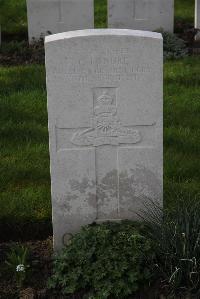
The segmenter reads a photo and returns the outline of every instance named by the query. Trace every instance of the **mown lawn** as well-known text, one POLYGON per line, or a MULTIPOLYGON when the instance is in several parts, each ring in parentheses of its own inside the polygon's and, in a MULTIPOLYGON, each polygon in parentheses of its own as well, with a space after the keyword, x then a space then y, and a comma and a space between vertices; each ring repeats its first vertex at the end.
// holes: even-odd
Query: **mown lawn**
POLYGON ((184 23, 188 23, 192 25, 194 24, 194 14, 195 0, 174 0, 175 6, 175 20, 178 21, 183 21, 184 23))
POLYGON ((190 196, 200 195, 200 111, 200 78, 199 74, 200 66, 200 61, 199 57, 189 57, 175 62, 173 61, 165 63, 164 90, 164 148, 165 154, 164 156, 165 198, 168 203, 173 203, 178 197, 182 197, 188 200, 190 196))
MULTIPOLYGON (((42 237, 50 233, 51 213, 50 186, 48 139, 46 102, 45 70, 43 65, 29 65, 17 67, 0 67, 0 74, 0 181, 0 238, 13 235, 27 237, 42 237)), ((200 61, 199 57, 189 57, 176 61, 169 61, 165 63, 164 89, 164 174, 165 180, 164 193, 165 203, 170 205, 176 202, 179 197, 186 199, 200 195, 200 128, 199 124, 200 116, 200 61)), ((193 18, 193 7, 194 1, 188 0, 176 0, 176 16, 190 22, 193 18)), ((106 19, 105 15, 106 5, 106 0, 96 0, 96 27, 103 27, 106 19)), ((16 0, 20 10, 14 9, 15 13, 19 15, 19 11, 23 11, 23 0, 16 0)), ((22 32, 26 25, 15 27, 13 22, 9 30, 14 32, 14 28, 22 32)), ((0 0, 0 4, 5 1, 0 0)))
POLYGON ((22 223, 26 220, 37 222, 44 220, 50 219, 51 212, 50 193, 49 159, 48 146, 47 113, 46 108, 45 74, 43 66, 35 65, 24 67, 0 68, 0 75, 1 97, 0 104, 1 115, 0 122, 0 183, 0 234, 6 232, 9 228, 10 223, 19 223, 19 230, 22 223))

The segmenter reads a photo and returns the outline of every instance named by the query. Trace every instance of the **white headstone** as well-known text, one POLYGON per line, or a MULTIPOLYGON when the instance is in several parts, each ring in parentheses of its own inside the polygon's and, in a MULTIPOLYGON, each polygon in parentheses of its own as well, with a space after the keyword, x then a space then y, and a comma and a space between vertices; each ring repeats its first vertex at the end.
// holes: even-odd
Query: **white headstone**
POLYGON ((55 249, 61 249, 63 238, 67 239, 70 234, 79 230, 81 226, 97 221, 129 219, 137 219, 137 213, 143 206, 144 201, 158 199, 162 201, 163 144, 163 46, 161 34, 141 31, 110 29, 85 30, 58 34, 46 37, 45 45, 46 49, 46 66, 48 102, 52 195, 54 242, 55 249))
POLYGON ((169 32, 173 32, 174 24, 174 0, 108 0, 108 28, 127 28, 139 30, 145 30, 154 31, 161 28, 169 32))
MULTIPOLYGON (((195 28, 200 29, 200 0, 195 0, 195 28)), ((199 32, 196 37, 196 40, 200 40, 200 32, 199 32)))
POLYGON ((27 0, 28 27, 29 42, 32 42, 34 38, 37 40, 47 35, 52 34, 68 31, 82 29, 94 28, 94 7, 93 0, 27 0))

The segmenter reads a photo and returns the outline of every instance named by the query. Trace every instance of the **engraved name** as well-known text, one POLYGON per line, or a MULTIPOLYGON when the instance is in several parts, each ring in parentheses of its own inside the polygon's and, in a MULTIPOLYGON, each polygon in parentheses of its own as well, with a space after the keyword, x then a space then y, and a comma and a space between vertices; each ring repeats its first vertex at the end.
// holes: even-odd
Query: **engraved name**
POLYGON ((138 64, 134 61, 127 55, 114 53, 113 55, 97 57, 75 59, 68 57, 67 62, 65 65, 65 75, 67 80, 71 81, 88 82, 92 82, 98 80, 116 81, 127 80, 138 80, 144 76, 149 74, 153 71, 153 67, 149 64, 138 64))

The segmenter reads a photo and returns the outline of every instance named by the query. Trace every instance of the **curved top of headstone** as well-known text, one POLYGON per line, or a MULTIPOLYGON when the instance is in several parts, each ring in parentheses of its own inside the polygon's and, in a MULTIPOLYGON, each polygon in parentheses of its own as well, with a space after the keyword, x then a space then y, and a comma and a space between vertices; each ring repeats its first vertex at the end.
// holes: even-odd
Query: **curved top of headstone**
POLYGON ((67 39, 79 37, 98 36, 109 36, 107 35, 114 36, 131 36, 149 38, 157 39, 161 39, 162 41, 162 36, 160 33, 148 31, 135 30, 127 29, 87 29, 85 30, 80 30, 64 32, 47 36, 45 38, 45 43, 46 43, 67 39))

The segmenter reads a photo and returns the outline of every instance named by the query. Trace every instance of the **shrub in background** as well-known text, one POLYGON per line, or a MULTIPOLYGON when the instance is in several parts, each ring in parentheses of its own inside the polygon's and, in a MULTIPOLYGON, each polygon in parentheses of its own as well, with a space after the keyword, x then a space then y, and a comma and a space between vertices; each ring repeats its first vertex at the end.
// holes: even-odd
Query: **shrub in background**
POLYGON ((186 201, 180 200, 178 203, 172 210, 162 210, 159 206, 152 203, 146 210, 143 217, 148 235, 156 245, 155 250, 155 263, 159 277, 162 282, 162 286, 166 291, 168 296, 189 296, 190 299, 192 295, 199 296, 200 294, 200 200, 196 198, 193 200, 186 201))
POLYGON ((149 264, 150 259, 153 255, 153 252, 150 241, 139 232, 132 222, 125 221, 121 223, 106 223, 99 225, 92 225, 84 227, 80 232, 73 237, 70 244, 64 248, 60 255, 57 256, 54 262, 54 267, 53 274, 49 282, 49 286, 50 290, 58 290, 59 294, 70 294, 83 289, 88 291, 86 298, 108 298, 111 294, 115 298, 124 298, 128 295, 137 291, 150 281, 151 277, 151 270, 149 264))
POLYGON ((166 32, 162 30, 157 30, 162 34, 163 38, 163 43, 164 59, 177 59, 182 58, 188 56, 188 50, 186 46, 185 41, 181 39, 174 34, 169 32, 166 32))

